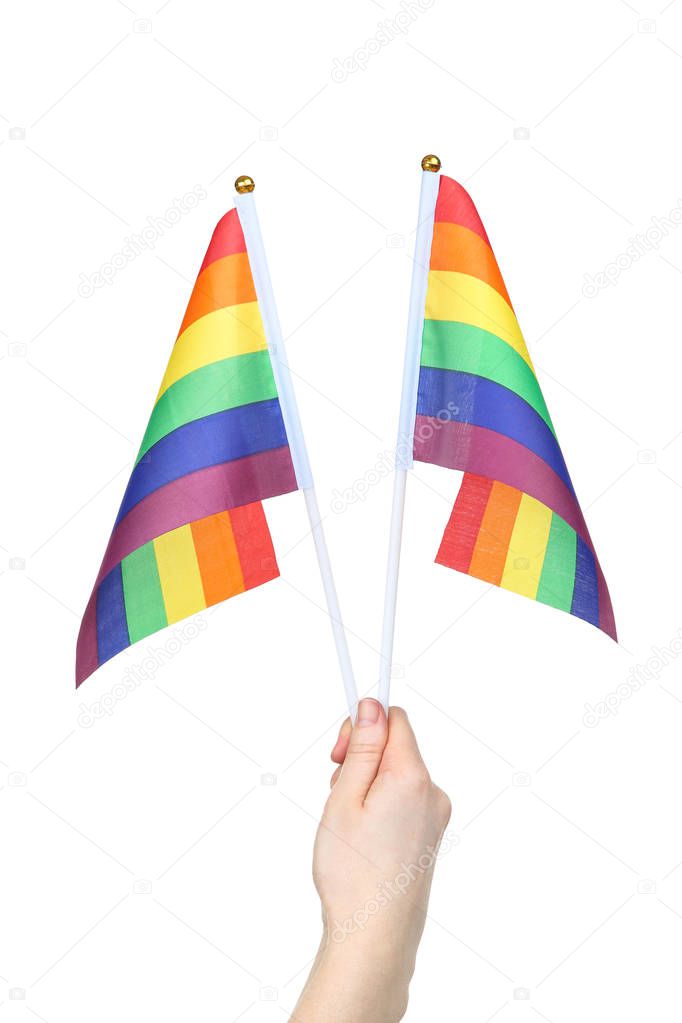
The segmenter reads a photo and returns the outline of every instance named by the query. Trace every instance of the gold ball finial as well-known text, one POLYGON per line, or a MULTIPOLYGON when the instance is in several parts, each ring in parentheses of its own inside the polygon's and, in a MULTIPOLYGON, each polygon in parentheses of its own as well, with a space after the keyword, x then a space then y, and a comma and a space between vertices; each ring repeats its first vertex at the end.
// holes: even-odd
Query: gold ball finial
POLYGON ((421 162, 422 171, 428 171, 436 173, 440 171, 441 167, 441 161, 436 155, 430 154, 424 157, 421 162))
POLYGON ((255 185, 254 179, 247 175, 242 175, 237 178, 235 182, 235 190, 240 194, 250 193, 254 191, 255 185))

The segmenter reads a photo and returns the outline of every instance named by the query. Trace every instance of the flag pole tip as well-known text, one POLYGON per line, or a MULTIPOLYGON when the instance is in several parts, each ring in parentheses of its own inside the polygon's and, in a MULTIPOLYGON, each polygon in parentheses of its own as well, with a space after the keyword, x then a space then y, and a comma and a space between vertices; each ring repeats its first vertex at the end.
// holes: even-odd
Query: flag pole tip
POLYGON ((432 154, 428 154, 422 159, 421 164, 422 170, 437 173, 441 170, 441 162, 438 156, 432 154))
POLYGON ((255 185, 254 179, 247 175, 240 175, 235 181, 235 190, 240 194, 250 193, 254 191, 255 185))

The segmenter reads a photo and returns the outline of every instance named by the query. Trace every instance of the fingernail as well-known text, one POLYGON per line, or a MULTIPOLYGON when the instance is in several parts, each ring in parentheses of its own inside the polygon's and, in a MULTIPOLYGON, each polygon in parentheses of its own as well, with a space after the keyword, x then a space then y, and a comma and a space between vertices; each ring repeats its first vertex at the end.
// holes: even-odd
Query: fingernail
POLYGON ((380 704, 375 699, 364 699, 360 701, 358 708, 357 726, 362 727, 372 725, 378 721, 380 712, 380 704))

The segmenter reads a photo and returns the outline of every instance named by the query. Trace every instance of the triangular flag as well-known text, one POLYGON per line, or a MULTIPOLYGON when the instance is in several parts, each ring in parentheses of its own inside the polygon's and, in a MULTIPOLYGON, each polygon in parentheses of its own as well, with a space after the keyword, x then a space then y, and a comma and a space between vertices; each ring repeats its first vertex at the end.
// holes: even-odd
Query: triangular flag
POLYGON ((278 576, 277 562, 261 501, 307 485, 297 478, 239 214, 234 208, 218 222, 196 282, 82 623, 77 645, 76 682, 78 686, 100 665, 131 644, 176 621, 278 576))
POLYGON ((486 232, 471 198, 458 182, 441 175, 429 221, 420 227, 431 232, 422 329, 413 442, 414 459, 464 471, 465 475, 436 559, 439 563, 561 609, 587 621, 617 639, 609 593, 527 349, 486 232))

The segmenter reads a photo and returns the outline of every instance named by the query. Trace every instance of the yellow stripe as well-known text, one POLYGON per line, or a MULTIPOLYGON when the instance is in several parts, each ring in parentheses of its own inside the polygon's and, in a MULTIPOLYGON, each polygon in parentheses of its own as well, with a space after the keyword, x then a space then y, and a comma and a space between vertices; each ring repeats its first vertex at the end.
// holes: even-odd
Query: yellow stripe
POLYGON ((190 525, 185 525, 153 539, 163 597, 169 625, 206 608, 203 588, 190 525))
POLYGON ((533 368, 516 316, 510 306, 498 292, 484 281, 469 275, 457 272, 431 270, 429 274, 425 313, 427 319, 461 322, 481 328, 495 334, 507 343, 533 368))
POLYGON ((535 499, 524 493, 519 506, 500 585, 505 588, 534 599, 537 593, 548 541, 552 517, 552 510, 535 499))
POLYGON ((257 302, 249 302, 217 310, 202 317, 188 326, 175 343, 157 399, 175 382, 189 373, 205 365, 233 356, 258 351, 267 347, 262 321, 257 302))

